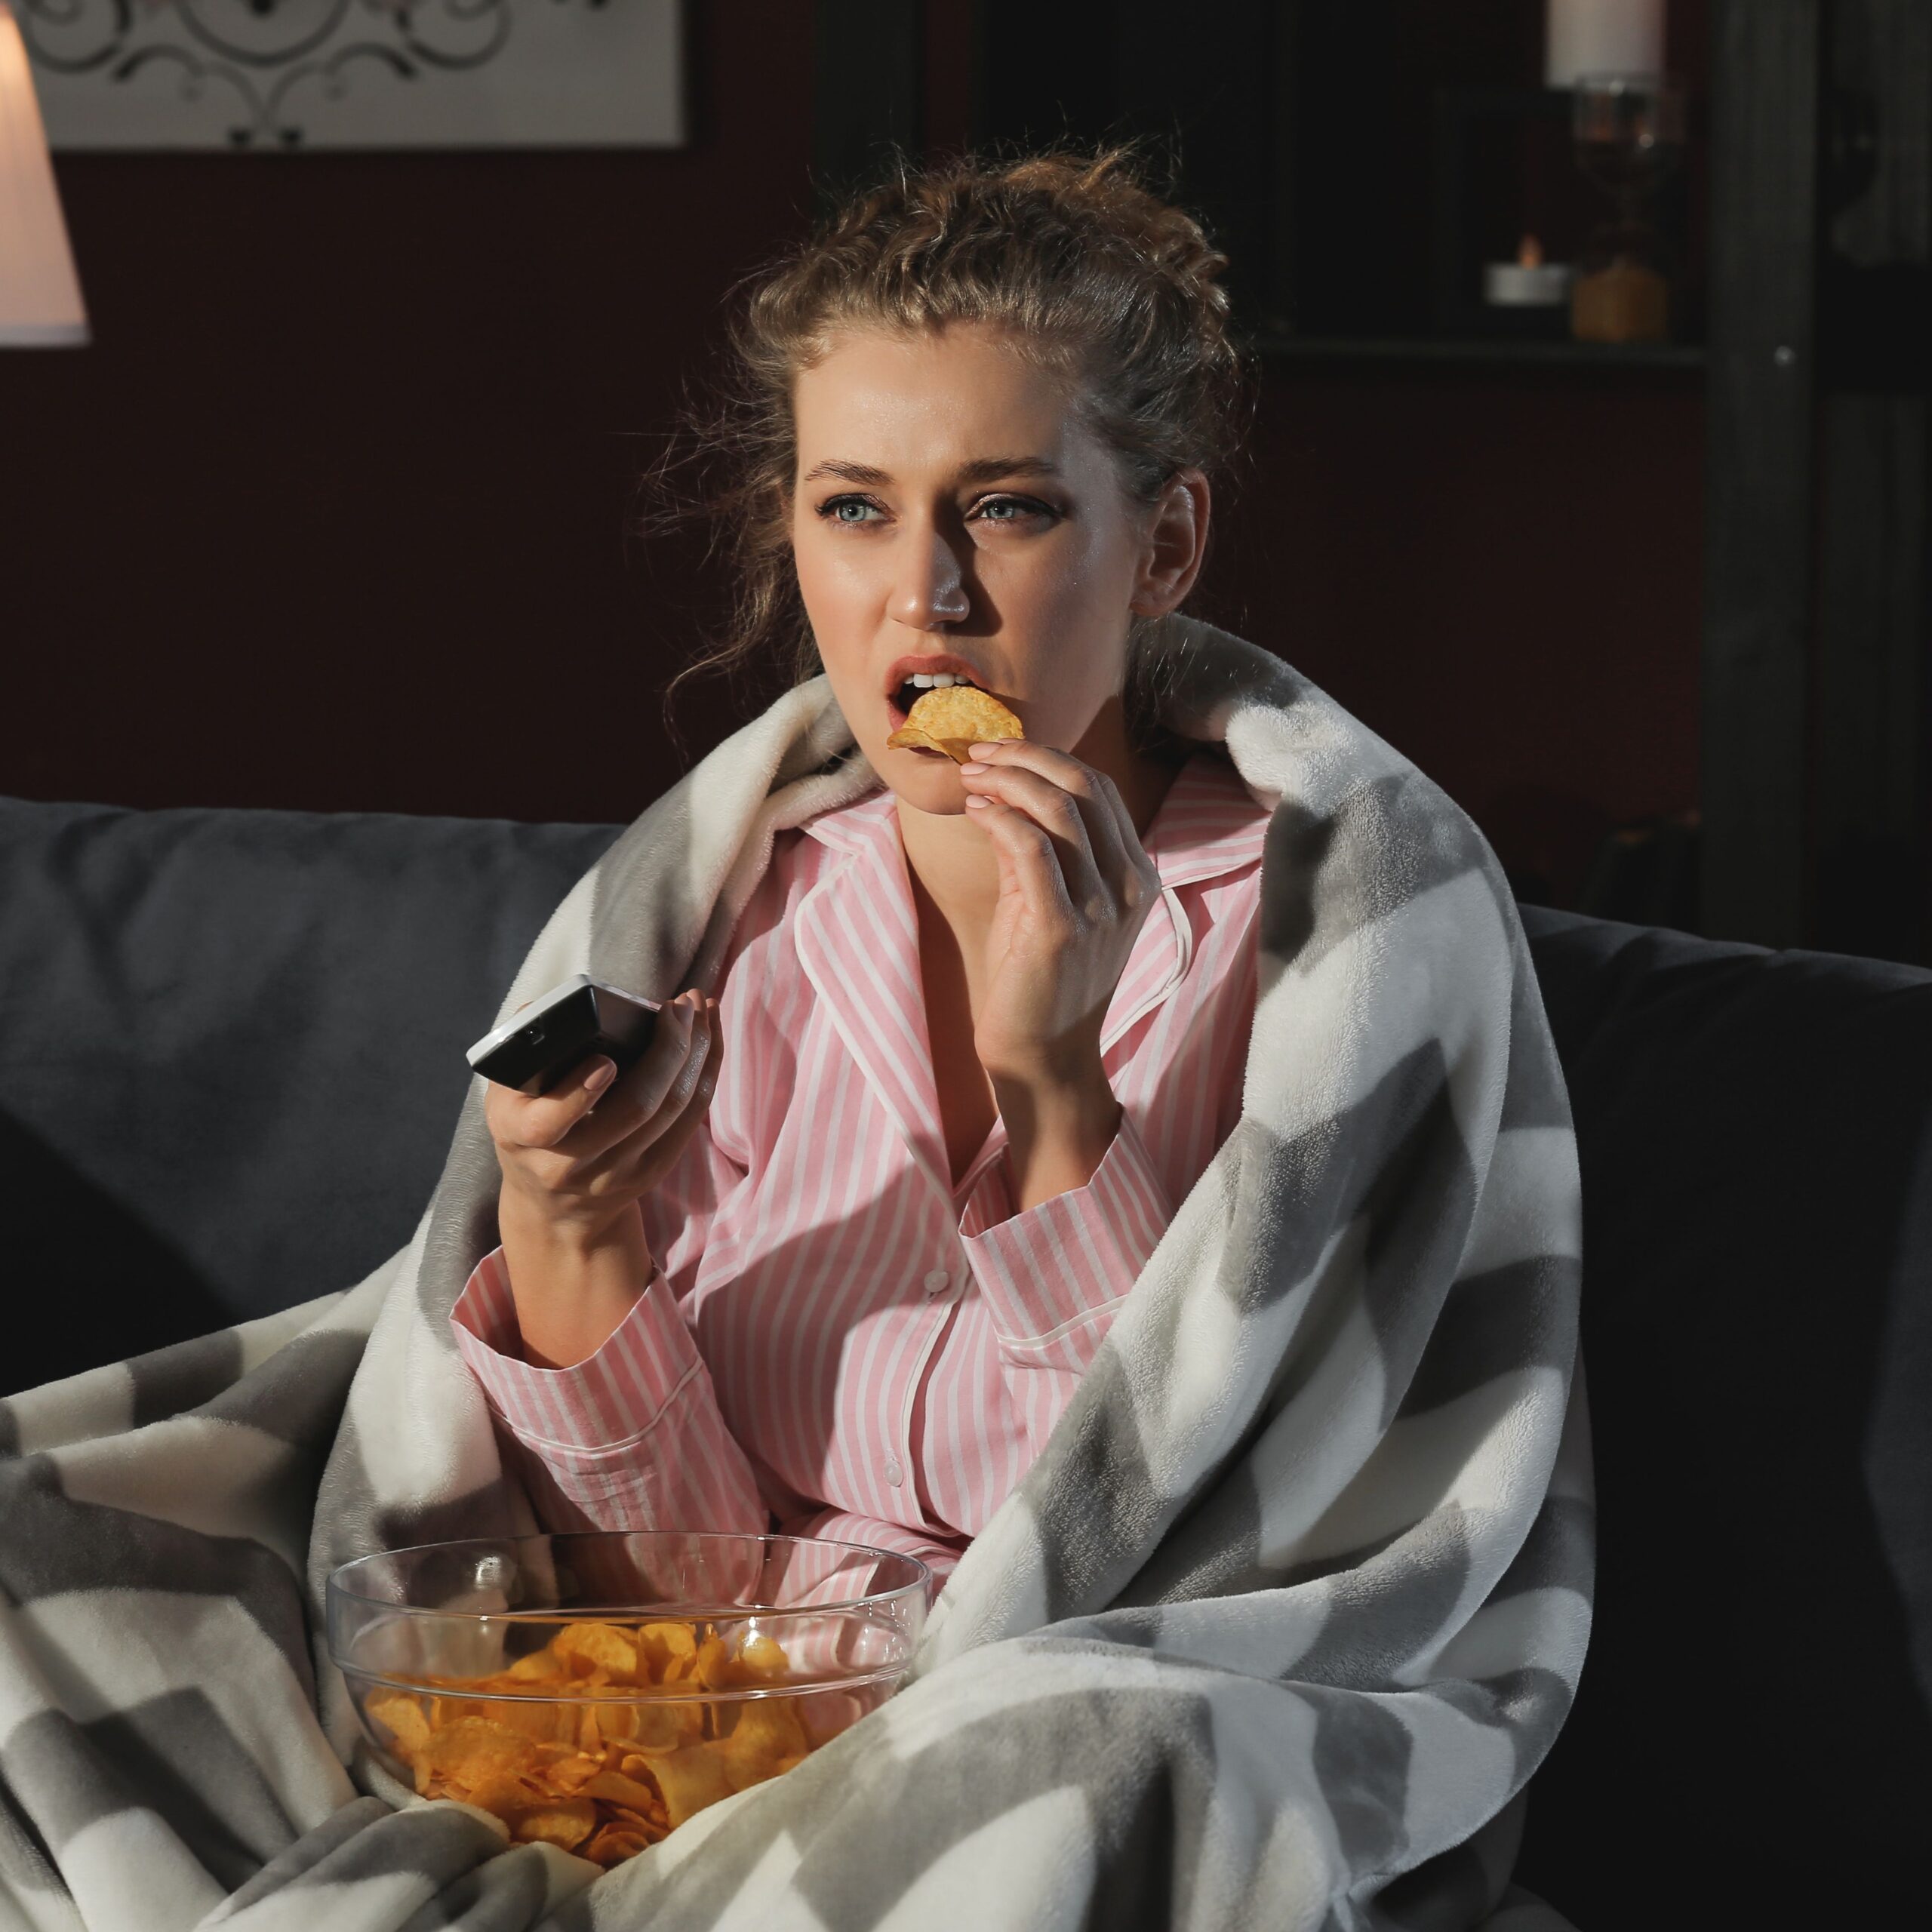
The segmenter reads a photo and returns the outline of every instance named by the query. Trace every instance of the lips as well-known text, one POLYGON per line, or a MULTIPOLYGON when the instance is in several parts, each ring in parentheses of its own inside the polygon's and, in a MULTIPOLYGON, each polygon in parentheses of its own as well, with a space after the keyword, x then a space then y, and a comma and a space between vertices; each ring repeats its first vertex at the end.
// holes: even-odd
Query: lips
POLYGON ((908 707, 916 696, 908 687, 913 677, 949 674, 955 681, 963 681, 983 690, 989 688, 984 674, 968 660, 947 654, 929 654, 903 656, 889 666, 884 678, 884 694, 893 731, 906 724, 908 707), (906 700, 903 706, 900 701, 902 697, 906 700))

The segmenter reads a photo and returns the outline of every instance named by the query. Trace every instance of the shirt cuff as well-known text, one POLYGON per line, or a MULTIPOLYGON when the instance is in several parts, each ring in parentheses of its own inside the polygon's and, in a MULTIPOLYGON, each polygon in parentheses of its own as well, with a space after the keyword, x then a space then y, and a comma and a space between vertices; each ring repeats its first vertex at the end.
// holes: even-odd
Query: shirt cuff
POLYGON ((523 1361, 506 1260, 500 1246, 478 1263, 451 1313, 457 1345, 497 1416, 515 1437, 552 1460, 595 1458, 632 1447, 651 1430, 703 1365, 694 1343, 676 1309, 668 1282, 658 1267, 622 1322, 595 1354, 571 1367, 542 1369, 523 1361))
POLYGON ((1174 1208, 1124 1109, 1114 1139, 1089 1182, 989 1226, 983 1225, 977 1193, 962 1214, 958 1232, 1001 1342, 1010 1348, 1041 1349, 1117 1303, 1130 1290, 1171 1220, 1174 1208))

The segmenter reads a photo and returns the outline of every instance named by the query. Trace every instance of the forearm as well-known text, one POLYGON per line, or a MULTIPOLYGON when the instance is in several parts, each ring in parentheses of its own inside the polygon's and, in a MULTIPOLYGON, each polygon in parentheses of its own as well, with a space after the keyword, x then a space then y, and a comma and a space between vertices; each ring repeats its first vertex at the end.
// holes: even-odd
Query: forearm
POLYGON ((654 1265, 638 1208, 634 1201, 599 1228, 562 1225, 540 1214, 506 1186, 499 1200, 499 1229, 515 1303, 525 1361, 539 1368, 570 1367, 595 1354, 629 1313, 650 1280, 654 1265))
POLYGON ((1097 1057, 1091 1064, 1051 1083, 1025 1083, 993 1077, 995 1097, 1008 1134, 1007 1161, 1014 1210, 1021 1213, 1056 1196, 1087 1186, 1104 1158, 1120 1124, 1121 1109, 1097 1057))

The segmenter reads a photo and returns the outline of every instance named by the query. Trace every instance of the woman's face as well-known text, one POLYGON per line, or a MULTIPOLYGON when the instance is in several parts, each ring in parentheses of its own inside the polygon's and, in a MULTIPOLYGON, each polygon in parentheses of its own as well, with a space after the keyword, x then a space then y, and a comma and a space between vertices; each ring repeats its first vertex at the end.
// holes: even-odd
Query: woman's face
POLYGON ((912 694, 903 687, 924 660, 966 675, 1016 712, 1031 740, 1070 752, 1122 684, 1129 621, 1148 561, 1147 517, 1128 503, 1109 452, 1076 423, 1053 383, 982 325, 955 325, 918 336, 851 332, 796 382, 793 398, 798 452, 792 537, 803 599, 833 694, 863 750, 893 790, 918 809, 948 813, 962 810, 964 795, 952 762, 938 752, 884 748, 912 694))

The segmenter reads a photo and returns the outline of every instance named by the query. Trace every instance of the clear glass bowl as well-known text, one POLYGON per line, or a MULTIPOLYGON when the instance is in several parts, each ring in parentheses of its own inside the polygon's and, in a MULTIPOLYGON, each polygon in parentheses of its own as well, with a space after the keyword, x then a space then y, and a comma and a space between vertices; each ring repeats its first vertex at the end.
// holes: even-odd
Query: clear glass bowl
POLYGON ((655 1841, 699 1809, 788 1768, 881 1703, 903 1680, 925 1620, 931 1573, 915 1558, 855 1544, 780 1536, 685 1532, 588 1533, 437 1543, 369 1556, 338 1567, 327 1584, 327 1640, 373 1750, 390 1772, 426 1796, 454 1798, 493 1812, 521 1840, 543 1839, 610 1865, 655 1841))

